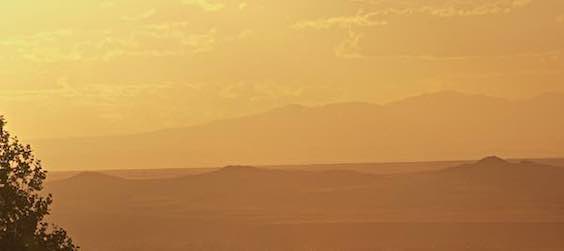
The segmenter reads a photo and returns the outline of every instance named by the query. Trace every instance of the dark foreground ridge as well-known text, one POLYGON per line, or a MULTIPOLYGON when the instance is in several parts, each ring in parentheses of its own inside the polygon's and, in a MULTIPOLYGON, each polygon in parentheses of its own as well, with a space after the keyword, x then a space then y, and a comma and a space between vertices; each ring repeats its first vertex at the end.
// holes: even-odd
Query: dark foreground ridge
POLYGON ((48 183, 47 190, 53 193, 58 202, 52 216, 70 229, 86 250, 246 250, 250 251, 273 250, 444 250, 466 250, 468 246, 480 248, 470 250, 564 250, 564 242, 561 237, 564 225, 556 224, 564 220, 564 168, 529 162, 509 161, 493 156, 474 162, 436 171, 426 171, 398 174, 378 175, 349 170, 342 165, 340 170, 323 170, 264 168, 245 166, 230 166, 205 173, 165 179, 135 180, 116 178, 103 174, 86 173, 64 180, 48 183))

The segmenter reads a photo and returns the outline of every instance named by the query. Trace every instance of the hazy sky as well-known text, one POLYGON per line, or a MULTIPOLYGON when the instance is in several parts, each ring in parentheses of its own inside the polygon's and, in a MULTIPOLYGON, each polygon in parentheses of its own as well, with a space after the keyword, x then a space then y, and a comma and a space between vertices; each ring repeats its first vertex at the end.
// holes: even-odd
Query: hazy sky
POLYGON ((49 1, 27 0, 2 1, 0 12, 0 111, 7 115, 13 131, 25 138, 115 134, 180 126, 260 111, 290 103, 315 104, 345 101, 367 101, 379 103, 422 93, 448 89, 512 98, 526 97, 549 91, 564 91, 564 1, 560 0, 225 0, 57 0, 49 1))

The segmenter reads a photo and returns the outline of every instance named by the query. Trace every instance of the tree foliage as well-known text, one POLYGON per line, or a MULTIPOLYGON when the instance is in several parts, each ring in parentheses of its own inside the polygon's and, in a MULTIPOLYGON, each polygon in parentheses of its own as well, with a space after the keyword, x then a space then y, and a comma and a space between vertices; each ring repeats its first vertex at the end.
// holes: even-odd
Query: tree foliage
POLYGON ((6 122, 4 118, 0 115, 0 251, 71 251, 78 250, 65 230, 45 222, 45 217, 50 213, 50 206, 53 201, 51 194, 44 196, 41 192, 46 175, 46 171, 42 169, 41 161, 36 159, 29 145, 23 145, 16 137, 12 137, 5 129, 6 122))

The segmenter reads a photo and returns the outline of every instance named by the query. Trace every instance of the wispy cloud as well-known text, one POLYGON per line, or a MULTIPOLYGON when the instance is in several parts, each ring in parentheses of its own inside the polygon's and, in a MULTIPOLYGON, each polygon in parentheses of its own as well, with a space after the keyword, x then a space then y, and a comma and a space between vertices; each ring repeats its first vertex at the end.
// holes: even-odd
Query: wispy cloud
POLYGON ((54 31, 42 32, 26 36, 7 38, 0 41, 0 50, 4 47, 7 55, 10 54, 14 58, 20 58, 34 62, 45 63, 51 63, 61 61, 75 61, 81 59, 81 53, 74 48, 66 48, 60 42, 69 40, 75 33, 73 30, 68 30, 64 29, 54 31))
POLYGON ((193 53, 199 53, 208 52, 214 49, 214 48, 216 41, 216 30, 212 29, 207 32, 202 34, 189 35, 183 39, 183 44, 187 45, 191 47, 193 53))
POLYGON ((154 9, 150 9, 135 15, 129 16, 125 16, 121 18, 124 20, 133 22, 147 19, 155 15, 156 14, 156 10, 154 9))
POLYGON ((246 2, 241 2, 238 6, 239 10, 243 10, 247 8, 248 7, 248 3, 246 2))
POLYGON ((189 5, 198 7, 204 10, 204 11, 208 11, 210 12, 222 10, 225 6, 224 4, 220 3, 213 3, 207 0, 182 0, 182 3, 186 5, 189 5))
POLYGON ((335 52, 336 56, 343 58, 362 58, 364 57, 361 53, 360 41, 363 35, 360 33, 352 31, 354 30, 349 30, 346 38, 335 48, 335 52))
POLYGON ((309 28, 318 29, 344 28, 349 28, 355 26, 365 27, 387 25, 387 21, 381 20, 374 19, 377 17, 377 13, 368 13, 364 14, 360 12, 355 15, 350 16, 346 16, 332 17, 323 19, 309 20, 299 22, 293 25, 293 28, 298 29, 305 29, 309 28))
POLYGON ((43 32, 31 35, 0 39, 0 50, 6 58, 20 59, 43 64, 62 62, 83 61, 108 61, 118 57, 129 56, 148 56, 155 57, 176 56, 213 51, 217 42, 217 31, 213 28, 201 32, 191 31, 188 22, 168 22, 144 25, 140 25, 126 33, 118 31, 106 30, 101 31, 85 30, 76 31, 72 30, 60 30, 49 32, 43 32))
POLYGON ((100 3, 100 7, 105 8, 111 8, 116 6, 116 3, 112 1, 104 1, 100 3))
POLYGON ((509 13, 515 9, 528 6, 533 0, 477 0, 473 1, 453 0, 427 1, 403 0, 357 0, 357 2, 367 6, 374 10, 372 13, 377 16, 404 15, 424 14, 434 16, 443 17, 443 18, 459 16, 478 16, 498 14, 509 13))
POLYGON ((344 39, 334 49, 336 56, 343 58, 363 58, 361 45, 361 40, 365 34, 359 28, 383 26, 390 24, 387 20, 395 16, 429 15, 441 18, 478 16, 508 13, 517 8, 522 8, 528 6, 533 0, 477 0, 473 1, 455 0, 440 0, 428 1, 406 0, 357 0, 356 2, 365 9, 358 11, 355 15, 330 17, 321 19, 306 20, 300 21, 292 25, 292 29, 301 30, 311 29, 320 30, 330 30, 334 29, 344 31, 344 39))
POLYGON ((360 43, 361 38, 364 37, 362 33, 355 31, 355 28, 360 27, 371 27, 388 25, 386 21, 377 19, 377 13, 364 13, 360 11, 355 15, 349 16, 331 17, 331 18, 303 21, 296 23, 292 27, 299 30, 310 29, 324 30, 333 29, 341 29, 346 31, 346 36, 343 41, 336 46, 334 50, 337 57, 348 58, 362 58, 360 43))

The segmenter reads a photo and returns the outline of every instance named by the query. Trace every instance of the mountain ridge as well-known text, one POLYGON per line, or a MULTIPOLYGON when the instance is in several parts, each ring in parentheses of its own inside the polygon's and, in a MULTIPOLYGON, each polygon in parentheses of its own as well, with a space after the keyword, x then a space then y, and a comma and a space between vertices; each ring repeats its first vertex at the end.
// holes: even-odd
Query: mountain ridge
POLYGON ((117 134, 109 135, 87 136, 77 136, 61 138, 55 137, 29 139, 33 142, 40 141, 63 140, 88 139, 115 137, 126 137, 150 134, 168 131, 180 130, 205 126, 213 123, 240 119, 243 118, 258 116, 271 113, 290 111, 303 111, 325 109, 335 107, 357 106, 366 107, 378 107, 382 108, 411 102, 415 100, 425 99, 431 97, 449 96, 454 97, 479 97, 485 99, 502 101, 507 103, 531 101, 541 99, 564 99, 564 93, 558 92, 546 92, 529 98, 521 99, 507 99, 499 97, 482 94, 473 94, 452 90, 444 90, 446 91, 433 92, 410 96, 399 100, 381 103, 377 103, 358 101, 351 101, 337 102, 318 105, 306 105, 293 103, 273 108, 265 111, 242 115, 221 119, 213 120, 208 122, 196 124, 177 127, 173 127, 147 131, 130 134, 117 134))
POLYGON ((431 161, 449 159, 475 159, 493 152, 506 156, 540 158, 560 156, 564 145, 564 118, 556 115, 564 108, 564 98, 559 102, 560 95, 553 96, 556 101, 545 102, 542 98, 512 101, 480 95, 471 95, 455 92, 442 92, 413 97, 402 102, 383 105, 364 103, 346 103, 312 107, 292 106, 263 113, 218 121, 191 127, 162 130, 148 133, 114 137, 39 141, 34 144, 47 165, 54 170, 71 169, 119 169, 124 166, 142 169, 238 165, 255 165, 374 162, 431 161))

